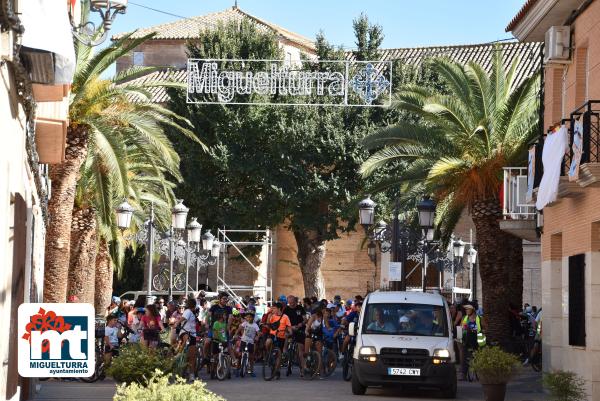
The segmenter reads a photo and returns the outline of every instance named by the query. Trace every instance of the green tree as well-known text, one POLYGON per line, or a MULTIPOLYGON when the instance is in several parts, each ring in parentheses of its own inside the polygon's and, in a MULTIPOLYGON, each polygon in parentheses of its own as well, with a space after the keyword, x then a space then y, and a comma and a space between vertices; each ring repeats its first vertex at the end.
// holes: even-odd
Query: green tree
MULTIPOLYGON (((186 104, 186 94, 172 89, 169 107, 175 112, 190 119, 210 147, 211 159, 191 150, 192 143, 181 137, 173 139, 182 158, 181 170, 185 180, 176 191, 196 215, 209 227, 221 226, 244 228, 273 227, 283 224, 293 232, 298 248, 298 260, 303 279, 305 294, 324 297, 324 287, 320 268, 325 254, 327 241, 338 238, 340 233, 353 229, 356 215, 355 203, 363 191, 363 181, 356 172, 368 154, 360 147, 363 137, 376 128, 371 119, 375 112, 366 109, 333 107, 204 105, 186 104)), ((251 23, 242 22, 224 25, 202 33, 199 41, 188 48, 190 56, 196 58, 283 59, 275 36, 251 23)), ((362 59, 374 54, 381 41, 381 30, 370 25, 364 16, 355 22, 359 48, 356 55, 362 59)), ((329 45, 323 36, 319 35, 316 44, 318 58, 325 60, 344 60, 345 52, 329 45)), ((314 70, 322 67, 306 59, 302 68, 314 70)), ((265 68, 257 62, 250 67, 265 68)))
POLYGON ((521 240, 501 230, 498 225, 502 215, 499 196, 503 166, 522 165, 526 160, 527 143, 538 133, 538 102, 539 76, 530 77, 517 87, 515 80, 518 60, 506 71, 502 64, 502 53, 494 48, 493 64, 490 74, 473 61, 463 65, 441 58, 432 61, 431 67, 445 85, 446 91, 419 85, 409 84, 400 89, 395 107, 419 116, 417 123, 405 123, 387 128, 368 137, 365 141, 366 148, 375 151, 361 168, 362 176, 368 176, 392 161, 405 160, 407 168, 390 177, 389 183, 395 182, 414 192, 434 193, 440 203, 438 221, 446 233, 450 233, 464 208, 469 208, 476 227, 484 309, 488 326, 488 338, 493 341, 505 342, 511 333, 507 311, 510 302, 518 303, 522 296, 522 247, 521 240))
MULTIPOLYGON (((101 227, 97 222, 98 217, 105 226, 114 228, 113 220, 114 200, 129 196, 132 184, 128 162, 134 153, 143 156, 147 165, 152 166, 145 172, 154 177, 165 177, 159 173, 162 169, 177 177, 179 159, 163 131, 165 126, 170 126, 177 132, 193 138, 197 146, 200 141, 190 131, 188 122, 165 108, 151 102, 147 86, 141 86, 131 82, 133 78, 151 72, 149 68, 133 68, 119 74, 112 80, 101 79, 101 74, 120 57, 126 54, 152 36, 148 35, 139 39, 131 39, 129 34, 93 55, 91 48, 80 44, 77 47, 77 64, 70 97, 66 155, 64 163, 50 167, 50 175, 53 185, 52 197, 49 202, 50 217, 47 234, 44 286, 44 302, 65 302, 68 292, 87 302, 93 302, 93 291, 85 285, 94 282, 94 260, 101 227), (84 180, 78 191, 77 184, 82 176, 84 180)), ((107 272, 107 280, 112 279, 112 272, 107 272)), ((152 85, 176 85, 163 82, 152 85)), ((109 247, 105 244, 100 248, 104 250, 109 247)))

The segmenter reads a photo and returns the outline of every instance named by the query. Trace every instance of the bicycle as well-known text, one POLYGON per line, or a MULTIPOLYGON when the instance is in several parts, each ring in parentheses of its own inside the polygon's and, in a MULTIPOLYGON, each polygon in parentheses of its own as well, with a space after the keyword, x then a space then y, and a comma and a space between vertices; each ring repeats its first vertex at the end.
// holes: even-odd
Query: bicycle
POLYGON ((211 362, 212 367, 211 370, 211 378, 216 378, 220 381, 231 378, 231 367, 232 363, 231 358, 226 347, 220 342, 215 342, 218 343, 218 353, 216 359, 212 357, 211 362))
POLYGON ((307 380, 312 380, 315 376, 319 374, 321 363, 321 354, 316 349, 316 345, 317 341, 321 342, 320 341, 317 336, 312 335, 312 340, 311 347, 308 351, 306 355, 305 368, 303 378, 307 380))
POLYGON ((265 355, 263 365, 263 378, 266 382, 272 380, 275 376, 279 376, 280 361, 282 352, 280 348, 272 341, 271 347, 265 355))
POLYGON ((335 370, 337 366, 337 357, 333 349, 330 349, 324 341, 322 344, 321 358, 323 377, 328 377, 332 375, 335 370))
POLYGON ((298 344, 295 339, 296 338, 291 338, 288 342, 286 349, 282 356, 282 360, 281 365, 286 367, 286 376, 290 376, 292 373, 294 364, 300 367, 300 362, 298 356, 298 344))
MULTIPOLYGON (((168 284, 170 280, 170 269, 164 266, 160 268, 158 273, 153 276, 152 280, 152 284, 155 290, 160 291, 166 291, 168 288, 168 284)), ((178 291, 181 291, 185 289, 185 273, 177 273, 173 275, 173 288, 178 291)))
POLYGON ((471 367, 471 363, 473 359, 473 350, 469 350, 471 351, 467 351, 468 356, 466 361, 467 365, 467 374, 466 374, 468 382, 475 382, 479 381, 479 378, 477 374, 471 367))
POLYGON ((355 344, 355 337, 352 337, 344 354, 344 358, 342 366, 343 373, 343 377, 344 381, 350 381, 352 377, 353 362, 353 356, 355 344))
POLYGON ((239 375, 243 378, 248 371, 249 369, 249 358, 250 356, 248 348, 248 344, 245 344, 240 360, 239 375))
POLYGON ((95 382, 99 380, 103 380, 106 376, 105 372, 104 351, 104 331, 102 328, 102 335, 100 335, 100 330, 96 328, 95 348, 95 369, 93 375, 89 377, 81 377, 80 380, 87 383, 91 383, 95 382))

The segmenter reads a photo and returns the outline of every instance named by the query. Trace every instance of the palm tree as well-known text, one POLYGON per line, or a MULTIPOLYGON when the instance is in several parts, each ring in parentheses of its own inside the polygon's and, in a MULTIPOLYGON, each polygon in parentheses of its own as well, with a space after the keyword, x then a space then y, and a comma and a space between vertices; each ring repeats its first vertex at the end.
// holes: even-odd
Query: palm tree
MULTIPOLYGON (((133 40, 130 33, 94 55, 89 47, 78 44, 77 51, 78 61, 71 92, 65 163, 50 167, 50 174, 53 184, 53 195, 49 202, 50 221, 47 232, 44 296, 45 302, 64 302, 67 296, 68 282, 73 295, 82 295, 84 299, 90 301, 89 291, 84 290, 82 282, 93 282, 93 265, 90 261, 96 245, 94 224, 96 212, 94 199, 104 199, 100 213, 108 214, 109 199, 119 193, 127 195, 129 178, 126 163, 128 149, 133 149, 146 157, 147 163, 154 166, 155 171, 165 168, 171 173, 178 171, 179 159, 163 131, 164 126, 171 126, 181 133, 201 144, 190 130, 191 125, 188 121, 165 108, 150 101, 149 85, 138 85, 130 81, 153 70, 147 67, 136 67, 126 70, 110 80, 102 79, 101 75, 120 57, 126 54, 152 36, 152 34, 133 40), (76 205, 77 183, 81 175, 84 162, 97 179, 94 186, 84 188, 101 192, 94 197, 79 197, 76 205), (68 281, 71 258, 75 266, 85 266, 84 270, 73 270, 68 281), (112 178, 110 191, 102 178, 110 174, 112 178), (75 236, 77 245, 71 250, 71 235, 75 236), (76 219, 73 225, 73 214, 76 219)), ((181 87, 179 83, 159 82, 151 85, 181 87)))
POLYGON ((445 235, 451 231, 465 208, 470 210, 476 229, 479 252, 479 264, 482 282, 483 305, 488 325, 488 338, 493 341, 503 342, 511 335, 507 310, 510 301, 517 302, 522 298, 522 247, 521 240, 500 230, 499 224, 502 214, 499 198, 502 167, 525 163, 527 143, 538 133, 538 100, 539 78, 534 75, 517 86, 515 71, 518 65, 516 60, 507 71, 502 64, 502 53, 494 48, 493 63, 490 74, 473 61, 463 65, 443 58, 432 60, 431 67, 442 83, 444 88, 432 88, 409 84, 401 88, 394 106, 419 116, 418 123, 408 122, 384 129, 366 138, 365 147, 374 152, 361 168, 361 173, 366 177, 393 161, 403 160, 404 169, 388 179, 387 184, 402 185, 411 192, 433 193, 440 202, 438 220, 445 235))

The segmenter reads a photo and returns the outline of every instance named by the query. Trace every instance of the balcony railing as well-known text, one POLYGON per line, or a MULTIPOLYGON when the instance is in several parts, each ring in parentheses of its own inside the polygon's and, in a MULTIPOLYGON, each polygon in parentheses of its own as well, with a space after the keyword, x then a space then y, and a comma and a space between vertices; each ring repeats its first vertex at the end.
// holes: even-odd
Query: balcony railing
POLYGON ((535 206, 529 203, 527 197, 528 188, 527 181, 528 167, 504 167, 503 192, 503 214, 505 220, 532 220, 536 217, 535 206))

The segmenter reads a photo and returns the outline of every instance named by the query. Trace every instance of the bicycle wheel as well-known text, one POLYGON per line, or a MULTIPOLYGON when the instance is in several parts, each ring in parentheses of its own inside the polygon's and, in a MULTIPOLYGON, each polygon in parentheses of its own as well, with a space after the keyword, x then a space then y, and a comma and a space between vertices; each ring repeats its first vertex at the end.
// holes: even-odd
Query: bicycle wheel
POLYGON ((152 284, 155 290, 158 291, 163 291, 165 290, 167 286, 168 278, 163 275, 159 273, 159 274, 154 275, 153 279, 152 280, 152 284))
POLYGON ((239 374, 240 372, 240 377, 244 377, 248 370, 248 361, 249 355, 248 357, 248 352, 244 351, 242 355, 241 361, 240 364, 240 369, 239 374))
POLYGON ((266 358, 263 364, 263 379, 267 381, 272 380, 275 376, 277 372, 277 360, 279 357, 281 352, 279 348, 275 347, 268 354, 265 358, 266 358))
POLYGON ((303 377, 307 380, 311 380, 319 373, 320 361, 320 355, 317 351, 313 351, 309 352, 306 358, 304 374, 303 377))
POLYGON ((80 380, 87 383, 92 383, 98 381, 104 373, 104 357, 102 353, 96 352, 95 355, 95 369, 93 375, 92 375, 88 377, 81 377, 80 380))
POLYGON ((216 369, 216 376, 219 381, 224 381, 227 375, 227 364, 225 356, 221 353, 220 352, 218 359, 216 369))
POLYGON ((174 276, 174 280, 173 285, 175 290, 180 291, 184 290, 185 288, 185 284, 184 273, 179 273, 174 276))
POLYGON ((292 373, 294 362, 296 358, 297 353, 296 351, 296 347, 290 346, 288 349, 287 354, 287 358, 288 364, 287 362, 286 376, 290 376, 292 373))
POLYGON ((344 357, 343 368, 343 377, 344 381, 350 381, 352 377, 352 373, 353 363, 352 354, 348 348, 345 353, 344 357))
POLYGON ((323 373, 324 377, 328 377, 332 375, 335 370, 337 366, 337 359, 335 353, 331 350, 325 348, 325 351, 322 360, 324 365, 323 366, 323 373))

